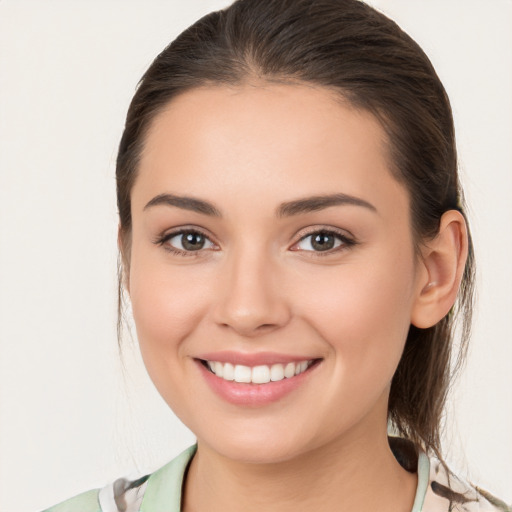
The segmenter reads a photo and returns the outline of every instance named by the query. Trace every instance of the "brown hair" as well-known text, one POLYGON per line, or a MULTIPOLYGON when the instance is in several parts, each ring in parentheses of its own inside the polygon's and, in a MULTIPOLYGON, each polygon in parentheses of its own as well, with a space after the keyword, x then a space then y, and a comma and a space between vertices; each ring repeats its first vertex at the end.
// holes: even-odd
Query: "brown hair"
MULTIPOLYGON (((121 234, 128 256, 131 227, 130 193, 136 177, 139 159, 147 131, 152 121, 167 103, 182 92, 205 85, 239 84, 255 78, 265 81, 311 83, 335 90, 354 106, 371 112, 380 121, 388 136, 392 173, 410 192, 412 226, 417 243, 437 234, 441 215, 452 208, 464 214, 462 193, 458 179, 456 150, 451 109, 447 95, 430 61, 421 48, 390 19, 359 0, 238 0, 228 8, 205 16, 190 27, 160 53, 143 76, 129 108, 117 160, 117 196, 121 234)), ((464 358, 471 320, 474 265, 470 238, 469 254, 457 303, 449 314, 436 325, 427 329, 410 328, 403 355, 392 381, 388 412, 390 423, 398 433, 426 449, 440 453, 440 432, 446 395, 454 373, 464 358), (461 321, 461 341, 452 355, 454 322, 457 315, 461 321)))

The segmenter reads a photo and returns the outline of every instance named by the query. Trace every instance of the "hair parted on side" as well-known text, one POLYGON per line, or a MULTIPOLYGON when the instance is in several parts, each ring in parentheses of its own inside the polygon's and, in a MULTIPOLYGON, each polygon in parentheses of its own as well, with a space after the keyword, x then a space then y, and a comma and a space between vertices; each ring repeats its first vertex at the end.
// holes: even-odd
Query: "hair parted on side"
MULTIPOLYGON (((371 112, 381 123, 387 135, 391 171, 410 193, 412 227, 417 244, 436 236, 443 213, 454 208, 464 214, 464 202, 459 180, 453 121, 448 97, 429 59, 417 44, 390 19, 359 0, 239 0, 226 9, 208 14, 183 32, 159 54, 142 78, 129 108, 117 160, 117 200, 120 219, 120 231, 125 265, 129 265, 131 222, 130 194, 137 176, 139 160, 148 130, 155 116, 178 94, 198 87, 221 85, 234 86, 250 82, 308 83, 329 88, 357 108, 371 112)), ((472 244, 469 236, 469 254, 457 303, 449 314, 436 325, 428 329, 410 328, 403 355, 392 381, 388 411, 389 422, 399 434, 439 456, 442 418, 449 384, 464 358, 471 325, 474 267, 472 244), (454 351, 453 331, 457 317, 460 321, 461 340, 454 351)), ((122 294, 120 290, 119 316, 121 322, 122 294)), ((120 271, 120 288, 122 283, 122 265, 120 271)))

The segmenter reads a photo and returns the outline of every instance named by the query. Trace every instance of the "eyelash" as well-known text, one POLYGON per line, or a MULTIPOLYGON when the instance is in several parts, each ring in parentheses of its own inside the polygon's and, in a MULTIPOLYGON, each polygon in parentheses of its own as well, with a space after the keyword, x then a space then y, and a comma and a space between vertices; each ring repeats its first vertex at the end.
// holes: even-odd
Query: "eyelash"
MULTIPOLYGON (((342 243, 336 247, 323 251, 303 251, 315 257, 323 257, 331 255, 350 248, 358 244, 354 238, 332 228, 318 228, 302 235, 298 241, 294 243, 292 247, 296 246, 308 238, 320 234, 328 236, 333 236, 342 243)), ((153 243, 162 247, 173 254, 180 256, 191 257, 199 257, 203 251, 202 249, 194 251, 181 250, 167 243, 170 240, 175 237, 186 234, 192 234, 202 236, 211 243, 215 245, 206 234, 199 230, 192 228, 184 228, 159 236, 153 243)), ((298 252, 300 249, 290 249, 298 252)))
MULTIPOLYGON (((314 257, 325 257, 348 249, 358 244, 358 242, 351 236, 349 236, 345 233, 329 227, 330 228, 315 228, 302 234, 297 242, 294 243, 292 247, 296 246, 308 238, 317 235, 333 236, 342 243, 336 247, 323 251, 303 251, 314 257)), ((291 250, 299 251, 299 249, 293 249, 291 250)))
POLYGON ((167 251, 171 253, 179 256, 192 257, 198 257, 203 250, 192 251, 188 251, 179 249, 167 243, 170 240, 175 237, 186 234, 192 234, 202 236, 213 244, 209 237, 201 231, 193 228, 181 228, 181 229, 164 234, 158 237, 154 242, 155 244, 163 247, 167 251))

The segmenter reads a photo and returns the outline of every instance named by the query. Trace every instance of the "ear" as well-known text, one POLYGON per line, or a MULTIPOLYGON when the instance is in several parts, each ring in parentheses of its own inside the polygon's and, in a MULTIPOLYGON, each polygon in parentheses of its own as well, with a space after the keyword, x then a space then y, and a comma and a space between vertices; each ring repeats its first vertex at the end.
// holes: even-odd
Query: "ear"
POLYGON ((130 261, 131 233, 124 230, 120 224, 118 230, 117 244, 120 255, 119 272, 122 284, 128 293, 129 295, 130 291, 129 273, 130 267, 130 261))
POLYGON ((468 236, 465 220, 462 214, 455 210, 448 210, 441 218, 439 231, 436 237, 424 244, 418 274, 419 278, 417 294, 411 316, 411 323, 419 328, 430 328, 447 315, 455 302, 461 281, 468 253, 468 236))

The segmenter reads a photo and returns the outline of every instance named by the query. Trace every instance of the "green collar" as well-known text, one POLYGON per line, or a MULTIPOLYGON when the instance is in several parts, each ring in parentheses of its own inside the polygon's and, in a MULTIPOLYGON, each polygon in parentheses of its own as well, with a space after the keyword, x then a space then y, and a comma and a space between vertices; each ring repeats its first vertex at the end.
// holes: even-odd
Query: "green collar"
MULTIPOLYGON (((169 463, 158 470, 150 476, 141 506, 140 512, 181 512, 181 507, 182 490, 185 473, 189 463, 196 452, 198 445, 193 445, 187 449, 169 463)), ((425 454, 420 452, 418 462, 418 484, 414 504, 411 512, 421 512, 429 481, 430 465, 429 459, 425 454)))
POLYGON ((182 487, 185 473, 189 463, 197 449, 197 445, 193 445, 187 449, 169 463, 158 470, 150 476, 141 506, 140 512, 180 512, 181 508, 182 487))

